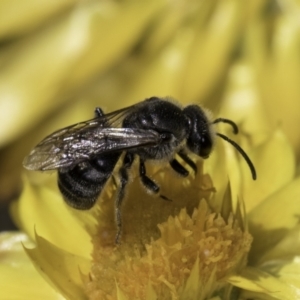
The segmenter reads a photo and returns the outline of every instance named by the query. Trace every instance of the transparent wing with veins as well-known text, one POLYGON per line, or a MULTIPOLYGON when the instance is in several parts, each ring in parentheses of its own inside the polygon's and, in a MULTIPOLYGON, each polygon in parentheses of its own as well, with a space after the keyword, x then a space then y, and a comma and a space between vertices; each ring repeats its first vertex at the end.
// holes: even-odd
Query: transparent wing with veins
POLYGON ((155 131, 132 128, 121 128, 122 119, 137 108, 139 104, 116 111, 103 116, 75 124, 59 130, 49 135, 37 145, 23 161, 24 167, 30 170, 41 170, 41 171, 72 167, 83 161, 91 159, 102 153, 107 153, 115 151, 121 151, 133 148, 155 145, 159 144, 161 139, 160 134, 155 131))

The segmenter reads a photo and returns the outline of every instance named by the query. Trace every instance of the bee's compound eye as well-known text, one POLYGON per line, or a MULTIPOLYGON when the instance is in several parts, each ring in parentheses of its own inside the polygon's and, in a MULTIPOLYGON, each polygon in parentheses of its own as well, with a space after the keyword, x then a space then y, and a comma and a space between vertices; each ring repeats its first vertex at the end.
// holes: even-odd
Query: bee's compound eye
POLYGON ((200 156, 200 157, 207 158, 212 150, 213 142, 209 127, 210 123, 204 111, 198 106, 194 105, 190 105, 185 108, 184 112, 188 120, 189 125, 189 129, 188 136, 186 143, 187 147, 194 153, 200 156))
POLYGON ((211 138, 208 134, 201 137, 200 146, 199 155, 203 158, 208 158, 210 153, 211 153, 212 147, 212 142, 211 138))

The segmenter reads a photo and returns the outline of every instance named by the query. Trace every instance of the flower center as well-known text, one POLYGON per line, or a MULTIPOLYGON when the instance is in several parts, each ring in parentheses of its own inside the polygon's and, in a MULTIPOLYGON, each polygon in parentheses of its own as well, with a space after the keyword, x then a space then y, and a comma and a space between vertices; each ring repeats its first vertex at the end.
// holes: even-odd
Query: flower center
POLYGON ((243 231, 231 212, 227 221, 219 214, 212 212, 208 206, 207 201, 203 199, 190 217, 185 208, 176 217, 169 217, 167 221, 158 225, 161 237, 146 244, 144 250, 136 245, 122 245, 118 247, 104 247, 98 243, 99 239, 95 239, 94 262, 89 279, 86 283, 87 292, 91 299, 153 299, 148 296, 152 294, 159 299, 206 299, 223 290, 226 285, 222 280, 228 275, 236 272, 245 265, 247 254, 250 248, 252 239, 249 233, 243 231))

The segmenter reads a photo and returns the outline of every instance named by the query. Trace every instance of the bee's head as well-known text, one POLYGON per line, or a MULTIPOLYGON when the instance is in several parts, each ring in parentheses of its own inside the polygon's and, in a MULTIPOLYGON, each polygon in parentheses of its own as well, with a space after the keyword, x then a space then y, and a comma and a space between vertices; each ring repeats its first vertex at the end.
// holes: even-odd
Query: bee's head
POLYGON ((184 108, 184 113, 187 117, 189 122, 189 130, 187 139, 186 144, 188 149, 199 156, 203 158, 208 158, 212 150, 214 142, 214 132, 212 131, 211 124, 206 112, 203 111, 199 106, 195 105, 191 105, 184 108))
POLYGON ((226 123, 232 126, 234 134, 238 134, 238 128, 236 124, 232 121, 227 119, 221 118, 211 121, 208 113, 196 105, 191 105, 184 108, 184 113, 188 120, 189 126, 189 130, 186 145, 189 150, 203 158, 207 158, 211 152, 213 147, 215 134, 224 140, 230 143, 240 153, 247 163, 250 169, 252 176, 253 180, 257 179, 256 178, 256 171, 254 166, 250 159, 243 149, 235 142, 224 135, 220 133, 212 131, 214 130, 212 125, 221 122, 226 123))

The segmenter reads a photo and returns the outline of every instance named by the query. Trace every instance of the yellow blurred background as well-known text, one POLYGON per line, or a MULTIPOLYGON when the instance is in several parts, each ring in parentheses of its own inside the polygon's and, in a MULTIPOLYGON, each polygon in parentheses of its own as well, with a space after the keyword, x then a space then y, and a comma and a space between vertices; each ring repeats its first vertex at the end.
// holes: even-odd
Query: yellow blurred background
POLYGON ((0 154, 0 229, 12 228, 7 215, 8 202, 18 195, 22 187, 21 175, 23 171, 22 161, 33 146, 48 134, 57 129, 93 117, 95 107, 100 106, 106 113, 135 103, 151 96, 172 96, 184 105, 191 103, 198 103, 212 110, 215 115, 232 119, 243 126, 244 131, 257 136, 257 140, 275 131, 278 127, 282 128, 293 146, 299 162, 300 146, 300 132, 298 128, 300 117, 300 2, 295 0, 252 0, 248 1, 232 0, 204 0, 178 1, 150 0, 145 1, 129 0, 118 1, 66 0, 39 1, 29 0, 0 0, 0 154))

